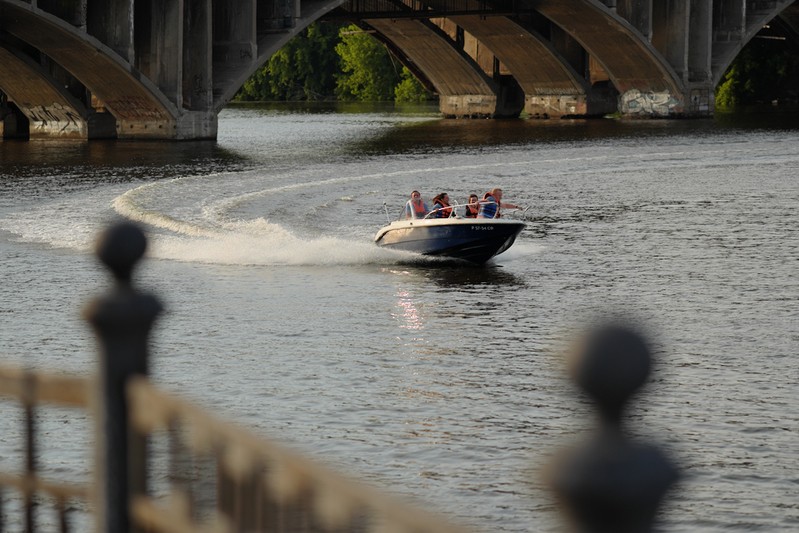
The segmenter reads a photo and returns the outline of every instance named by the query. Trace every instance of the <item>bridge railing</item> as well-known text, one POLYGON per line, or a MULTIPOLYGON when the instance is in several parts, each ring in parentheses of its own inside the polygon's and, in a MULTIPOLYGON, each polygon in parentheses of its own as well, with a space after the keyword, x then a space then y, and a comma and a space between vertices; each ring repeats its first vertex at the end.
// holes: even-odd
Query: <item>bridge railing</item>
POLYGON ((488 2, 484 0, 443 0, 434 2, 432 6, 415 0, 404 0, 400 2, 389 0, 349 0, 342 6, 347 13, 354 13, 363 17, 386 18, 407 16, 419 17, 421 11, 427 16, 434 16, 438 17, 460 15, 479 14, 496 16, 502 14, 526 12, 530 10, 529 6, 517 0, 502 0, 494 2, 488 2))
POLYGON ((443 533, 465 530, 433 515, 408 506, 297 455, 278 445, 215 418, 196 406, 161 391, 143 377, 132 379, 128 387, 133 432, 147 436, 151 446, 160 440, 160 449, 167 450, 167 466, 155 467, 166 481, 164 489, 133 497, 130 509, 133 524, 146 531, 169 533, 200 531, 234 532, 379 531, 389 526, 391 531, 443 533))
MULTIPOLYGON (((130 469, 150 487, 130 499, 128 508, 132 530, 157 533, 262 531, 279 532, 324 531, 374 531, 389 523, 393 531, 444 533, 465 530, 341 476, 278 445, 217 419, 203 410, 158 388, 143 376, 132 378, 127 386, 132 440, 143 439, 150 451, 144 461, 130 463, 130 469)), ((8 514, 4 505, 6 493, 12 491, 21 503, 22 516, 15 520, 0 520, 0 532, 8 522, 32 532, 40 529, 34 508, 50 503, 55 513, 55 523, 60 532, 72 531, 69 519, 71 503, 79 503, 79 507, 91 507, 94 483, 72 483, 44 478, 37 470, 37 410, 53 405, 91 409, 90 395, 95 388, 94 379, 60 376, 0 366, 0 398, 18 402, 24 411, 21 434, 25 440, 21 473, 0 473, 0 518, 8 514)))
POLYGON ((0 367, 0 399, 5 405, 0 408, 6 417, 9 412, 8 403, 16 403, 22 411, 20 432, 12 432, 21 438, 21 463, 14 473, 0 472, 0 531, 4 530, 4 517, 12 501, 20 502, 21 516, 18 521, 25 531, 35 531, 37 527, 37 507, 48 507, 54 511, 55 520, 49 520, 57 525, 58 531, 65 532, 70 530, 69 515, 73 505, 86 506, 90 501, 93 482, 73 483, 48 478, 40 473, 38 464, 39 432, 37 427, 40 411, 53 406, 91 409, 92 380, 86 378, 56 375, 10 367, 0 367))

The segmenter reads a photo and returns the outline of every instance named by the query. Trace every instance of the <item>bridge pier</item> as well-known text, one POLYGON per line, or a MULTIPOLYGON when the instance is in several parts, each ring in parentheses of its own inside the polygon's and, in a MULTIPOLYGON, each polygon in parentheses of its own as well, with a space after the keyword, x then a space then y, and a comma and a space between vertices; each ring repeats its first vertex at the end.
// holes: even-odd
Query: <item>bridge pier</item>
POLYGON ((687 115, 691 117, 712 117, 715 110, 715 89, 710 82, 701 85, 689 86, 687 91, 687 101, 685 105, 687 115))
POLYGON ((642 91, 636 88, 632 88, 622 93, 619 97, 619 113, 623 116, 629 118, 664 118, 675 117, 684 115, 684 103, 681 98, 677 97, 668 91, 642 91))
POLYGON ((27 139, 29 136, 29 123, 26 117, 17 109, 11 107, 3 102, 0 102, 0 138, 7 139, 27 139))
POLYGON ((526 95, 524 111, 532 118, 559 118, 571 116, 580 116, 587 115, 587 105, 585 95, 526 95))
POLYGON ((212 111, 188 111, 184 110, 179 116, 175 127, 176 139, 181 140, 216 139, 218 128, 218 118, 216 112, 212 111))
POLYGON ((116 129, 116 122, 113 116, 108 113, 91 111, 86 118, 78 114, 71 108, 57 103, 34 105, 24 103, 18 104, 0 103, 0 138, 11 139, 50 138, 73 139, 92 139, 113 138, 117 136, 116 129))
POLYGON ((88 128, 86 120, 69 107, 56 103, 48 105, 31 105, 25 102, 19 102, 18 107, 28 120, 29 126, 29 137, 34 138, 54 137, 83 139, 88 138, 88 128))
POLYGON ((493 116, 497 106, 497 100, 496 95, 487 94, 483 95, 475 95, 468 94, 464 95, 439 95, 439 111, 447 118, 488 118, 493 116))
POLYGON ((120 139, 149 139, 182 140, 216 139, 218 124, 216 113, 208 111, 184 111, 174 120, 165 120, 154 117, 143 116, 118 120, 116 124, 116 136, 120 139))
POLYGON ((666 91, 644 91, 634 88, 629 89, 619 96, 619 113, 626 118, 695 118, 712 117, 715 109, 715 88, 709 83, 689 84, 683 94, 673 93, 666 91))
POLYGON ((598 86, 593 88, 586 94, 581 93, 573 94, 566 93, 554 94, 535 94, 526 96, 524 110, 526 114, 533 118, 578 118, 599 117, 616 113, 619 108, 618 100, 619 96, 610 86, 598 86))

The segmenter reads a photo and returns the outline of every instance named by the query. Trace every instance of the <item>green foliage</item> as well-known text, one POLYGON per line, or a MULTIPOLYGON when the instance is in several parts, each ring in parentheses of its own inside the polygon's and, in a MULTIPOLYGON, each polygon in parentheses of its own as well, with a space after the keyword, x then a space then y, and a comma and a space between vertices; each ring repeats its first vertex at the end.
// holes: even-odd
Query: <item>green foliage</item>
POLYGON ((394 88, 394 101, 399 104, 404 103, 420 103, 431 99, 433 97, 415 77, 408 68, 403 66, 401 73, 401 81, 394 88))
POLYGON ((724 80, 717 88, 715 97, 716 103, 716 109, 723 111, 729 111, 735 108, 737 103, 736 96, 739 90, 738 72, 734 63, 731 68, 725 73, 724 80))
POLYGON ((258 70, 248 79, 235 97, 236 101, 286 101, 334 99, 364 101, 395 101, 399 103, 415 103, 431 99, 432 95, 416 80, 411 72, 392 57, 384 45, 370 35, 354 25, 343 27, 329 23, 313 23, 304 31, 292 39, 272 56, 264 67, 258 70))
POLYGON ((774 100, 786 99, 795 101, 797 97, 797 85, 799 85, 799 55, 786 41, 771 39, 753 39, 741 52, 725 74, 716 91, 716 108, 721 111, 729 111, 742 106, 761 103, 768 103, 774 100))
POLYGON ((314 23, 292 39, 272 56, 266 65, 257 71, 244 85, 236 96, 236 100, 243 101, 302 100, 319 100, 329 98, 333 95, 335 84, 335 75, 338 71, 338 58, 333 47, 338 40, 339 25, 325 23, 314 23))
POLYGON ((341 59, 341 73, 337 75, 336 95, 343 100, 376 101, 393 100, 395 87, 400 79, 398 67, 384 45, 354 24, 343 28, 339 32, 340 42, 336 45, 335 49, 341 59))

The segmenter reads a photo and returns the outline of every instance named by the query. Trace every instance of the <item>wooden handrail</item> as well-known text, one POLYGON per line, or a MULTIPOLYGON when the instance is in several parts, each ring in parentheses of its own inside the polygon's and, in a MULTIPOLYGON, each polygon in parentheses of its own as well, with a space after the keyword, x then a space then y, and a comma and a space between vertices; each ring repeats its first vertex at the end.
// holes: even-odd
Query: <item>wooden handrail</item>
POLYGON ((184 498, 173 494, 165 504, 156 504, 151 498, 139 496, 133 498, 131 505, 131 514, 135 521, 146 531, 168 531, 174 533, 234 533, 235 529, 221 516, 217 513, 211 524, 200 527, 188 518, 188 509, 184 498))
MULTIPOLYGON (((365 512, 401 531, 446 533, 463 532, 467 528, 449 523, 439 516, 413 508, 394 498, 351 480, 263 438, 258 438, 240 428, 213 418, 200 408, 160 390, 143 377, 133 377, 127 387, 133 430, 145 434, 167 429, 175 423, 186 429, 189 436, 185 444, 188 450, 197 455, 218 455, 221 469, 234 480, 241 481, 254 472, 263 471, 263 486, 269 488, 271 499, 286 504, 297 502, 309 490, 313 495, 313 512, 315 517, 332 528, 344 526, 350 518, 359 512, 365 512)), ((138 513, 151 513, 152 507, 139 502, 138 513)), ((162 531, 183 531, 179 528, 162 531)))
POLYGON ((37 476, 30 476, 9 474, 0 472, 0 486, 6 486, 14 488, 23 494, 43 493, 56 499, 61 500, 66 500, 72 498, 88 500, 90 494, 90 490, 86 485, 55 482, 49 481, 37 476))
POLYGON ((43 403, 78 407, 89 407, 90 397, 94 382, 91 378, 57 375, 13 367, 1 366, 0 371, 0 396, 17 400, 21 402, 30 402, 35 405, 43 403))

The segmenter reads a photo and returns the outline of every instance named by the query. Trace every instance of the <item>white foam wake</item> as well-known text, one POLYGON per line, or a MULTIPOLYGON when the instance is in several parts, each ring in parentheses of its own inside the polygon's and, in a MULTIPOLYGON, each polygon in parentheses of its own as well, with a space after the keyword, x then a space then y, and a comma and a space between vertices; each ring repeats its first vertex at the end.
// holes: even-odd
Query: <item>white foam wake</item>
POLYGON ((377 247, 372 242, 362 242, 333 237, 301 238, 294 235, 281 226, 264 219, 234 224, 228 229, 198 237, 182 236, 160 236, 153 240, 151 256, 158 258, 203 263, 234 265, 332 265, 385 263, 396 262, 397 255, 377 247))

